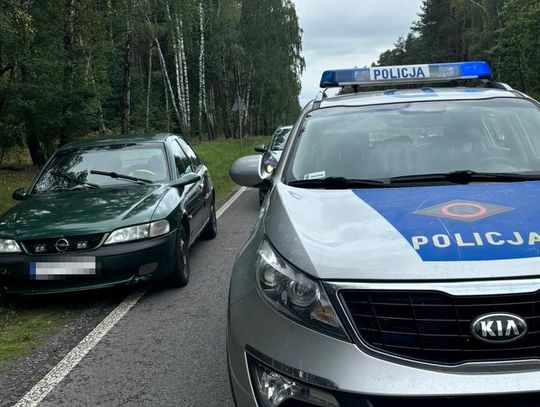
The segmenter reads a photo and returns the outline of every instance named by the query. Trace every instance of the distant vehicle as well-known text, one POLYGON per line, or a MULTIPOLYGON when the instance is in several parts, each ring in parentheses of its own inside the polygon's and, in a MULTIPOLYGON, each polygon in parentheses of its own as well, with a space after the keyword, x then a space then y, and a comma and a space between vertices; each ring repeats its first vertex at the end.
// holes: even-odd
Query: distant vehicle
MULTIPOLYGON (((286 143, 293 126, 282 126, 275 130, 268 147, 264 145, 259 145, 255 147, 255 151, 258 152, 263 153, 262 166, 262 170, 269 174, 273 173, 279 162, 286 143)), ((266 195, 269 191, 271 185, 264 183, 259 189, 259 200, 261 205, 266 195)))
POLYGON ((188 144, 178 135, 160 134, 155 136, 131 139, 88 141, 68 144, 56 152, 29 188, 15 191, 13 198, 21 202, 0 217, 0 286, 6 293, 23 294, 52 293, 100 288, 158 278, 166 280, 172 286, 185 286, 189 279, 188 249, 198 236, 211 240, 217 233, 214 189, 208 169, 188 144))
MULTIPOLYGON (((271 181, 273 186, 263 204, 256 226, 233 266, 229 296, 227 348, 231 383, 237 407, 339 406, 540 406, 540 103, 506 84, 494 82, 487 62, 468 62, 350 69, 324 72, 321 88, 352 86, 354 93, 332 97, 322 93, 304 108, 271 181), (453 81, 474 80, 476 87, 452 85, 453 81), (444 81, 449 87, 429 86, 444 81)), ((269 177, 260 171, 260 155, 239 159, 230 169, 231 178, 243 186, 258 186, 269 177)))

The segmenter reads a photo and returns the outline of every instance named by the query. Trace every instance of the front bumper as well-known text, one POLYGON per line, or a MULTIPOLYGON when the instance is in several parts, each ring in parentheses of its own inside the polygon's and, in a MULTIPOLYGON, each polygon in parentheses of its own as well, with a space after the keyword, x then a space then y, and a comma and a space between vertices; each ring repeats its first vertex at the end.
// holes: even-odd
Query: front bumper
POLYGON ((56 293, 95 289, 134 283, 155 277, 164 276, 172 272, 175 262, 176 231, 167 235, 150 240, 102 247, 93 251, 74 253, 52 256, 33 256, 22 254, 0 256, 0 289, 6 294, 22 294, 26 295, 56 293), (96 275, 68 275, 56 276, 50 279, 38 280, 32 277, 30 270, 30 264, 37 262, 50 262, 75 261, 81 257, 88 257, 95 258, 96 266, 96 275))
POLYGON ((504 405, 537 406, 540 398, 540 365, 535 362, 523 365, 522 370, 495 369, 491 372, 434 367, 423 367, 377 356, 363 350, 357 344, 333 338, 300 325, 279 314, 267 305, 253 289, 250 293, 230 305, 228 327, 228 353, 231 384, 238 407, 257 406, 255 391, 250 375, 248 365, 250 359, 254 359, 290 378, 328 392, 336 397, 341 406, 434 405, 486 405, 495 406, 504 405))

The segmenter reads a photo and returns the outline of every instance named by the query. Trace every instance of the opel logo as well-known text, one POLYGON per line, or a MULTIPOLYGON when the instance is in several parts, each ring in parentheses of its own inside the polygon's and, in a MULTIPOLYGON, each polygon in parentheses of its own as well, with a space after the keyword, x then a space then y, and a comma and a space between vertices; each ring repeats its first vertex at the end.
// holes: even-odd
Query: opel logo
POLYGON ((58 252, 64 252, 68 250, 70 245, 68 240, 64 239, 60 239, 55 243, 55 247, 58 252))
POLYGON ((474 337, 481 341, 489 343, 507 343, 515 341, 525 336, 527 332, 528 328, 526 321, 523 318, 513 314, 505 313, 491 313, 476 318, 471 324, 471 332, 474 337))

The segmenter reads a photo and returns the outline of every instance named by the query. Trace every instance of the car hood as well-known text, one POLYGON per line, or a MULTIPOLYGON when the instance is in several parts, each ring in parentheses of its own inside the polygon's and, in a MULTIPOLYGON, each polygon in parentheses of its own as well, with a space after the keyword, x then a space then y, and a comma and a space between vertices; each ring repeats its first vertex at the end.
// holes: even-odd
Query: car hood
POLYGON ((540 276, 540 182, 518 182, 440 186, 366 189, 358 190, 319 190, 295 188, 278 183, 268 198, 264 212, 264 225, 268 237, 278 252, 298 268, 315 277, 332 280, 456 280, 540 276))
POLYGON ((16 239, 32 239, 37 238, 80 235, 109 232, 119 227, 149 222, 156 207, 167 188, 159 185, 137 186, 132 187, 93 189, 38 195, 33 195, 28 199, 18 204, 0 217, 0 235, 16 239))

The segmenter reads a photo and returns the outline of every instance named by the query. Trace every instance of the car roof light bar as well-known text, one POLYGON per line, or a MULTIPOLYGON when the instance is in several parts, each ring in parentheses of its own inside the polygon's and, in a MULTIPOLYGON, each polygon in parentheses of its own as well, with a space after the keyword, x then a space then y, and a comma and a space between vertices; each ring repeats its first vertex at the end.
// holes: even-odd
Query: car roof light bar
POLYGON ((492 76, 491 68, 487 62, 479 61, 472 62, 450 63, 431 64, 409 65, 346 69, 324 71, 320 84, 321 88, 331 88, 347 86, 384 86, 392 84, 429 83, 443 81, 448 81, 468 79, 482 79, 491 80, 492 76))

